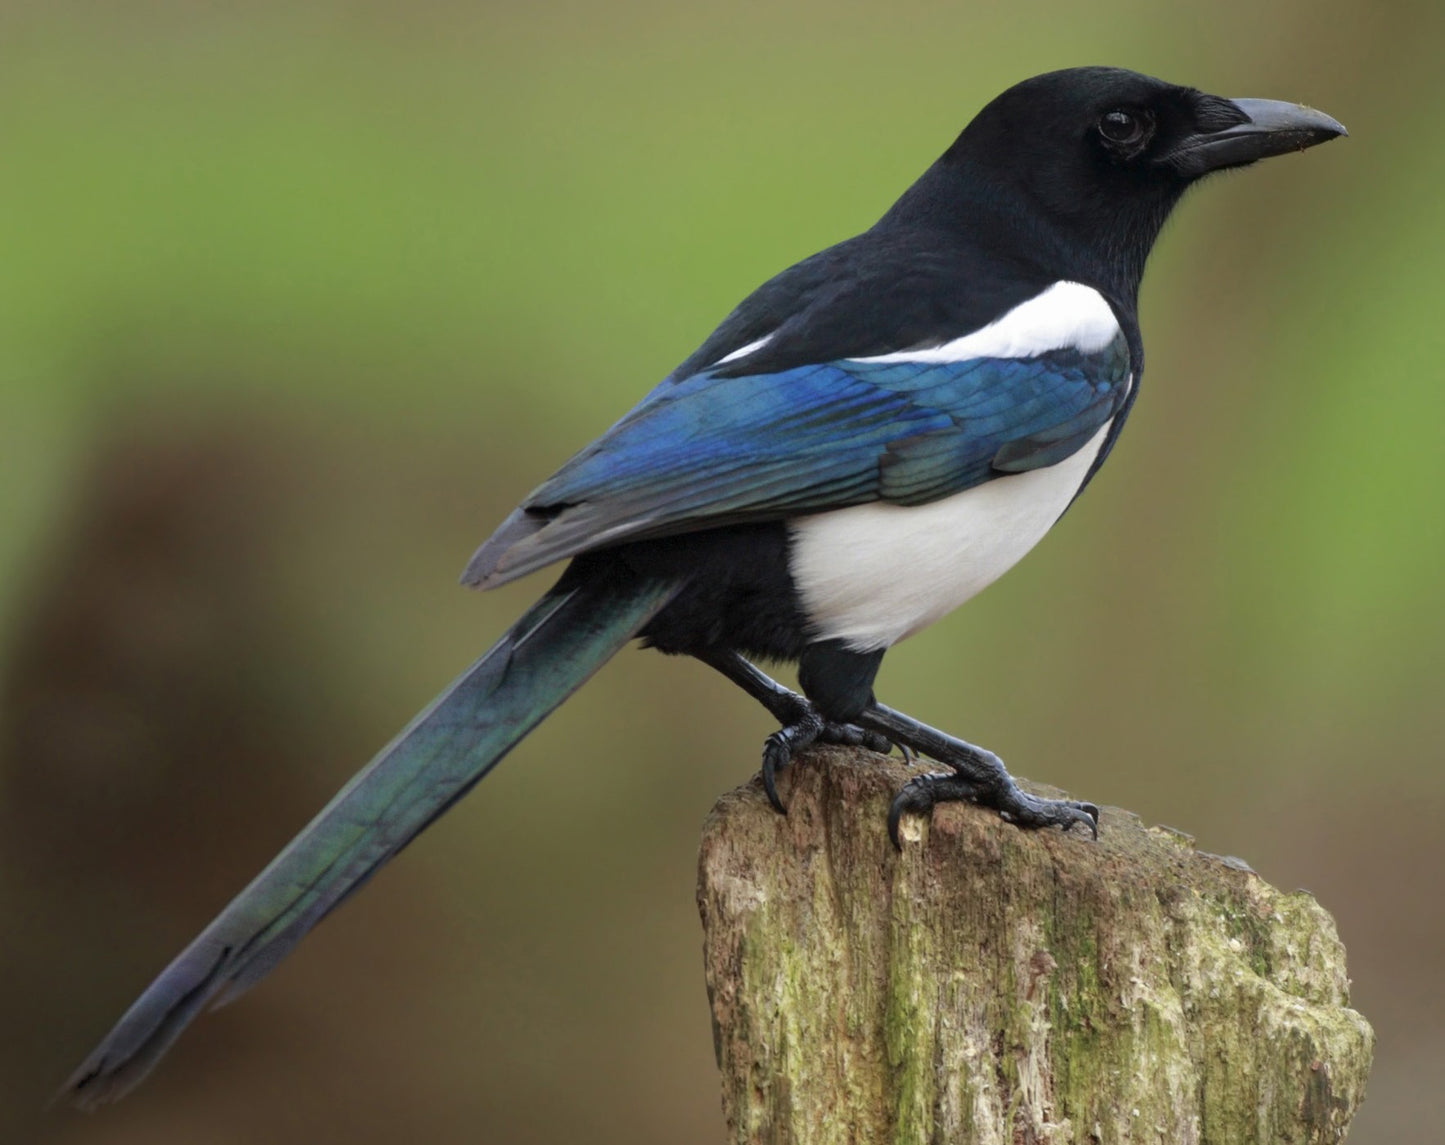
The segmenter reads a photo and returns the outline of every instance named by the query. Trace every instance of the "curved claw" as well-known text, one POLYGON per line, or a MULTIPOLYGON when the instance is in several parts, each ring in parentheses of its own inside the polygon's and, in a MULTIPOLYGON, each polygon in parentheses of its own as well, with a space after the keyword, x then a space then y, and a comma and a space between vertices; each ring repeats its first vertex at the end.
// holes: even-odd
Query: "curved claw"
POLYGON ((910 779, 897 793, 890 805, 888 817, 888 834, 896 850, 902 850, 899 828, 903 814, 912 812, 929 815, 939 801, 971 800, 976 792, 973 786, 952 773, 931 773, 910 779))
POLYGON ((787 807, 777 790, 777 774, 792 761, 796 753, 815 743, 865 747, 881 754, 887 754, 895 743, 883 734, 851 724, 825 721, 810 704, 802 709, 797 719, 774 732, 765 740, 761 768, 761 776, 765 792, 771 805, 781 814, 787 814, 787 807))
POLYGON ((899 827, 902 815, 908 812, 930 813, 938 803, 964 801, 995 808, 1003 820, 1028 830, 1057 825, 1067 833, 1076 823, 1087 826, 1093 838, 1098 839, 1099 807, 1089 802, 1048 799, 1027 794, 1010 783, 1003 791, 978 787, 957 773, 932 773, 909 780, 898 793, 890 805, 888 820, 889 835, 895 849, 902 851, 899 827))
POLYGON ((1021 827, 1034 828, 1057 826, 1067 833, 1075 824, 1086 825, 1094 839, 1098 838, 1099 808, 1094 804, 1080 801, 1047 799, 1016 791, 1011 798, 1004 799, 998 809, 1002 818, 1021 827))
POLYGON ((887 820, 887 828, 889 837, 895 850, 901 853, 902 849, 899 827, 902 815, 906 811, 916 810, 909 798, 909 788, 913 785, 911 780, 898 793, 891 802, 887 820))
POLYGON ((771 804, 778 813, 787 815, 787 807, 780 797, 776 784, 776 773, 790 761, 791 754, 781 732, 776 732, 769 736, 764 747, 761 768, 761 775, 765 792, 771 804))

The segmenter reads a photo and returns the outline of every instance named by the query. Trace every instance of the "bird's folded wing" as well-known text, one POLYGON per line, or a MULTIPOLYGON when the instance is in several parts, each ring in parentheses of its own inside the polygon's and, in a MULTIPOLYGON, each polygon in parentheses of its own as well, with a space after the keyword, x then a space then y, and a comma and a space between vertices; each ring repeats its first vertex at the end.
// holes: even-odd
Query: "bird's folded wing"
POLYGON ((879 500, 906 505, 924 504, 1005 474, 1056 464, 1080 448, 1119 411, 1128 394, 1128 357, 1122 338, 1093 355, 1066 348, 1027 358, 986 358, 945 362, 851 359, 757 375, 724 376, 708 371, 664 384, 527 498, 475 555, 463 581, 484 586, 499 584, 580 552, 630 540, 658 537, 743 522, 781 519, 879 500))

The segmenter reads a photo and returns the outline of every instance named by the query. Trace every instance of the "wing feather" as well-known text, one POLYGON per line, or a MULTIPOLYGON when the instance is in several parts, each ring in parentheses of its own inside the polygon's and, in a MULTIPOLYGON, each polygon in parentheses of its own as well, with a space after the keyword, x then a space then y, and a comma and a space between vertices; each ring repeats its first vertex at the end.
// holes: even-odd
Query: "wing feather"
POLYGON ((1122 337, 1096 354, 1067 349, 1021 358, 933 362, 847 360, 737 377, 709 371, 667 382, 530 495, 475 555, 463 580, 489 588, 588 549, 748 521, 775 520, 879 500, 914 506, 945 497, 999 475, 1052 465, 1075 452, 1121 409, 1128 391, 1128 354, 1122 337))

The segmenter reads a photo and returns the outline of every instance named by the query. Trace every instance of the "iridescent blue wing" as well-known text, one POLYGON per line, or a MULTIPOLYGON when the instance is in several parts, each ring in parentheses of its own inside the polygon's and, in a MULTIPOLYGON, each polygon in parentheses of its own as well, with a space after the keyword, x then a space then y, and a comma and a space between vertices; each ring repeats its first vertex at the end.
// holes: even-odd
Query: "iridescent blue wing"
POLYGON ((1095 354, 1064 348, 1025 358, 978 358, 961 361, 846 360, 730 377, 713 370, 666 382, 529 496, 475 556, 463 580, 490 587, 577 553, 629 540, 656 537, 744 522, 780 519, 879 500, 906 505, 927 503, 1000 476, 1054 464, 1080 449, 1124 406, 1129 388, 1128 352, 1122 335, 1095 354))

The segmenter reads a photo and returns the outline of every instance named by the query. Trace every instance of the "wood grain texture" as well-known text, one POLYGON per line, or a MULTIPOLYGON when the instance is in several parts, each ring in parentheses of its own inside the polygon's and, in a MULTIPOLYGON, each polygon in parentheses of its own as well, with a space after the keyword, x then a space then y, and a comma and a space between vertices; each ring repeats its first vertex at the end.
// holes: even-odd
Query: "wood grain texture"
POLYGON ((974 807, 952 806, 905 824, 904 851, 893 852, 885 832, 886 805, 907 774, 901 763, 859 750, 831 749, 809 752, 787 774, 788 817, 773 813, 756 782, 722 797, 705 824, 700 857, 699 902, 728 1140, 739 1143, 1115 1143, 1308 1143, 1340 1141, 1364 1095, 1374 1036, 1365 1018, 1349 1008, 1344 952, 1331 918, 1307 892, 1280 893, 1237 861, 1204 854, 1179 832, 1143 826, 1129 813, 1106 808, 1097 844, 1082 834, 1025 833, 974 807))

